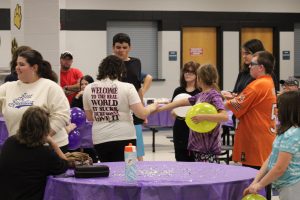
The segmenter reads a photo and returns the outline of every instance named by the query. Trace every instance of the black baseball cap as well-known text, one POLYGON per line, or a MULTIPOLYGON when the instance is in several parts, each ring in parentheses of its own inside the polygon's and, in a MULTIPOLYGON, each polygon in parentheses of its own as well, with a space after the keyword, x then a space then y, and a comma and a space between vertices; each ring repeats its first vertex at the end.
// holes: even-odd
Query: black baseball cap
POLYGON ((283 85, 294 86, 298 86, 299 88, 299 81, 294 77, 290 77, 286 80, 280 80, 280 84, 283 85))
POLYGON ((62 59, 68 59, 72 60, 73 59, 73 55, 70 53, 72 52, 66 51, 62 53, 60 57, 62 59))

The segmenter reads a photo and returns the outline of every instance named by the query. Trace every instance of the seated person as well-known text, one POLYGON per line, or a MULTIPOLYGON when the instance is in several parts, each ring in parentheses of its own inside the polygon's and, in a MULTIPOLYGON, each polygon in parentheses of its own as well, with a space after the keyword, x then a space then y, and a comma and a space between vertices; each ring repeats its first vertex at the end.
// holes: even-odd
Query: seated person
POLYGON ((80 86, 80 92, 78 92, 74 98, 73 98, 71 103, 71 107, 77 107, 83 110, 83 105, 82 98, 83 92, 86 86, 89 84, 94 82, 94 80, 90 75, 86 75, 82 77, 79 82, 80 86))
POLYGON ((22 199, 39 200, 43 199, 44 192, 46 185, 47 176, 60 174, 65 172, 68 168, 68 163, 67 159, 58 146, 49 135, 50 129, 49 113, 37 106, 32 106, 25 111, 21 120, 17 134, 10 137, 5 142, 0 155, 0 195, 1 199, 22 199), (45 145, 47 143, 50 145, 45 145))
POLYGON ((286 80, 280 80, 280 83, 283 90, 281 93, 289 91, 292 91, 299 90, 299 82, 296 78, 292 77, 290 77, 286 80))

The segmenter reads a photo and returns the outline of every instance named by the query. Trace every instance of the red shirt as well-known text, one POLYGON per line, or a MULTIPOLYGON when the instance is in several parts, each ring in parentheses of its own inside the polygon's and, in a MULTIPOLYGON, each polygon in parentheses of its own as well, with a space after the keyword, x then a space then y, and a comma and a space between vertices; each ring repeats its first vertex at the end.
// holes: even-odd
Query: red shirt
MULTIPOLYGON (((77 83, 78 83, 79 79, 83 76, 82 72, 79 69, 75 68, 71 68, 67 71, 60 71, 60 84, 63 89, 66 86, 73 85, 77 83)), ((67 96, 67 97, 70 103, 72 103, 71 102, 73 98, 76 94, 76 92, 73 93, 67 96)))

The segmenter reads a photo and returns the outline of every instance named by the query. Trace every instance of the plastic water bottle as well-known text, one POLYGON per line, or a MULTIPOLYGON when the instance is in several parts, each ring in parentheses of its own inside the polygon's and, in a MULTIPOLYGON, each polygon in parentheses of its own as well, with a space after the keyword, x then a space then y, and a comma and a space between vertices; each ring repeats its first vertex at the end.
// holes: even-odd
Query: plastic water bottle
POLYGON ((131 182, 136 180, 137 176, 137 168, 136 164, 137 160, 136 147, 135 148, 130 142, 128 146, 125 146, 124 152, 125 162, 125 180, 131 182))

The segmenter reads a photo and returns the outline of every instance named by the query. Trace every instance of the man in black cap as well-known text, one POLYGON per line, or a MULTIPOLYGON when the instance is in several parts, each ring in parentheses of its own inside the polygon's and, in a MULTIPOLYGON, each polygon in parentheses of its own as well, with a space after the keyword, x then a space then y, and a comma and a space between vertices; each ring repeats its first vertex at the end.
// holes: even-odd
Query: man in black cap
POLYGON ((283 92, 292 91, 299 90, 299 81, 294 77, 290 77, 286 80, 280 80, 280 83, 283 89, 282 93, 283 92))
POLYGON ((64 90, 67 97, 69 101, 70 104, 73 98, 79 90, 79 80, 83 75, 81 71, 79 69, 71 67, 71 66, 73 62, 73 56, 70 52, 66 51, 61 54, 60 59, 61 68, 60 75, 60 84, 61 86, 64 90))

